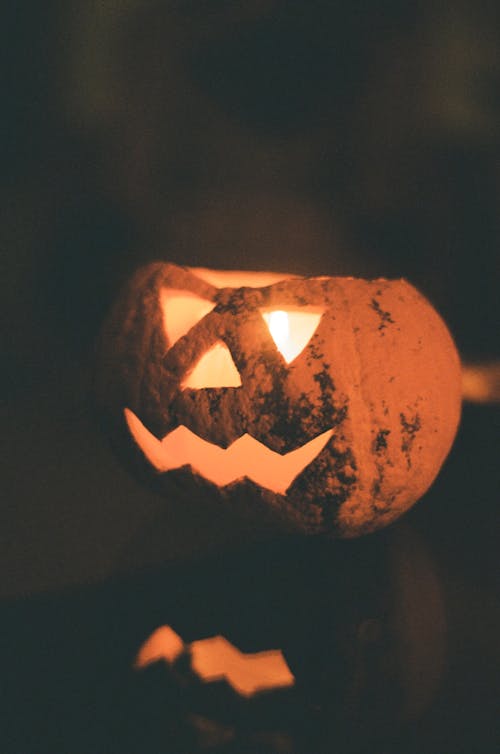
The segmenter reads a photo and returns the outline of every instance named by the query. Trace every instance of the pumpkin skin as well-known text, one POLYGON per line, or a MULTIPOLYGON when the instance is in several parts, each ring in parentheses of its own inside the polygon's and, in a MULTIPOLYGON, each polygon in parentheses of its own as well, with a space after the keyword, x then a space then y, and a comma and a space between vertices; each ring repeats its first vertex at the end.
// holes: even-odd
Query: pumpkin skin
POLYGON ((285 276, 261 287, 217 287, 208 271, 199 271, 164 263, 154 263, 138 271, 117 302, 106 323, 101 340, 96 388, 99 405, 117 436, 125 437, 129 453, 169 496, 192 486, 236 506, 239 499, 250 499, 257 512, 271 511, 282 521, 305 532, 350 537, 374 531, 394 521, 428 490, 450 449, 459 423, 461 399, 461 372, 457 351, 444 322, 425 298, 405 280, 368 280, 328 277, 305 278, 285 276), (244 476, 217 486, 196 470, 196 459, 165 472, 141 441, 157 443, 181 426, 211 445, 227 449, 245 434, 282 457, 298 449, 325 432, 331 432, 326 444, 283 490, 275 491, 244 476), (314 306, 323 312, 316 330, 300 354, 288 364, 278 350, 262 317, 262 310, 300 309, 314 306), (214 343, 227 345, 241 380, 239 387, 210 387, 194 390, 182 384, 214 343), (162 293, 168 290, 182 291, 211 303, 212 309, 174 343, 168 342, 162 293))

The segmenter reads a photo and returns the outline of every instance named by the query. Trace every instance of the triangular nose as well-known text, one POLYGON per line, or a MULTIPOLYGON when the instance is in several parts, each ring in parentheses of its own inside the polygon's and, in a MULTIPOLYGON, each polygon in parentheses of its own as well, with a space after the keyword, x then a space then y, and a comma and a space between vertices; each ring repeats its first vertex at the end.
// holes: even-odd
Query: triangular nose
POLYGON ((217 342, 199 360, 190 374, 188 374, 182 384, 182 388, 198 389, 209 388, 232 387, 241 387, 241 379, 228 348, 223 342, 217 342))

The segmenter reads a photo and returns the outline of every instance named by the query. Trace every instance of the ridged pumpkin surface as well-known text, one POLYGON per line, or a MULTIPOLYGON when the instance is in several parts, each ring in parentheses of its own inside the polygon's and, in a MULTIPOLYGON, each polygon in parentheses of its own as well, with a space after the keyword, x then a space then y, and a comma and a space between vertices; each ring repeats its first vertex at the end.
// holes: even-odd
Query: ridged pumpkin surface
POLYGON ((364 280, 349 278, 287 278, 263 287, 217 287, 195 271, 157 262, 138 272, 118 301, 105 326, 101 343, 97 387, 98 401, 118 433, 127 437, 132 453, 172 498, 176 481, 188 495, 190 487, 237 505, 241 497, 254 499, 256 510, 270 508, 303 531, 350 537, 376 530, 397 518, 423 495, 435 478, 450 449, 458 426, 461 400, 460 360, 444 322, 425 298, 405 280, 364 280), (206 443, 227 449, 244 436, 281 456, 291 453, 325 432, 332 431, 323 448, 291 481, 286 490, 276 492, 243 476, 219 487, 196 470, 196 461, 166 472, 153 448, 181 425, 206 443), (280 354, 262 316, 262 310, 299 309, 315 307, 323 312, 316 330, 301 353, 288 364, 280 354), (213 304, 213 308, 174 343, 169 342, 161 300, 164 290, 186 291, 213 304), (205 353, 218 342, 228 349, 242 382, 236 387, 185 388, 182 384, 205 353))

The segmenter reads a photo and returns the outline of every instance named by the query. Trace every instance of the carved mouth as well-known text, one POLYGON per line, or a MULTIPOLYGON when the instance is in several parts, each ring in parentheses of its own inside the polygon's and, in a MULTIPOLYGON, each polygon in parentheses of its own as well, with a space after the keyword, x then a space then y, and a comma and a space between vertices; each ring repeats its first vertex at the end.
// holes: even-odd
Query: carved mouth
POLYGON ((170 471, 188 465, 197 473, 218 486, 223 487, 247 477, 260 486, 280 494, 284 494, 297 475, 314 460, 323 449, 334 432, 332 428, 317 436, 299 448, 282 455, 270 449, 246 433, 240 437, 225 449, 204 440, 182 424, 160 440, 151 433, 131 410, 126 408, 124 412, 128 427, 134 439, 150 463, 160 472, 170 471))

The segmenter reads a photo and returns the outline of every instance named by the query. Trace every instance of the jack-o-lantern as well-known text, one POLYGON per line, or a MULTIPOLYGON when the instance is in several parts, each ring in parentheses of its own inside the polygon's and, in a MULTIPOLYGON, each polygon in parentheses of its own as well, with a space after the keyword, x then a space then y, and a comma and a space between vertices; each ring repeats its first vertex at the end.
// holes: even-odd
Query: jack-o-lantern
POLYGON ((432 306, 406 281, 321 277, 304 278, 270 273, 219 272, 155 263, 137 272, 112 311, 103 333, 97 389, 101 406, 128 440, 129 446, 139 461, 164 488, 172 490, 172 483, 193 484, 235 504, 242 495, 272 510, 303 531, 349 537, 376 530, 394 520, 424 494, 436 476, 452 444, 460 414, 461 386, 459 358, 447 328, 432 306))

